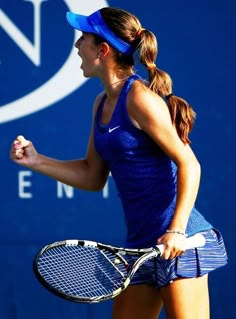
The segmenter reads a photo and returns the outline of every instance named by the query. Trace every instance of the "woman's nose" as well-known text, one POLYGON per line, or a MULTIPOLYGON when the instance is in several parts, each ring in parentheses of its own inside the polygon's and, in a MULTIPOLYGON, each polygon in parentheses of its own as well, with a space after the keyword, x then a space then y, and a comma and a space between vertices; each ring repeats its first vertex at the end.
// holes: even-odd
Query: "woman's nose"
POLYGON ((81 42, 81 38, 80 38, 75 42, 75 46, 78 50, 79 49, 81 42))

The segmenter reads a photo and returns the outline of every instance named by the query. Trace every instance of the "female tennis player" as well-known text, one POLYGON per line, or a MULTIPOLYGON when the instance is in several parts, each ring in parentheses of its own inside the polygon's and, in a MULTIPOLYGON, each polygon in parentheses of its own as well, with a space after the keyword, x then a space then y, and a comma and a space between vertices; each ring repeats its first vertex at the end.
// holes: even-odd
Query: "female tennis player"
POLYGON ((38 153, 31 142, 19 135, 12 144, 10 159, 19 164, 79 189, 91 191, 100 191, 104 186, 110 172, 114 178, 124 209, 127 228, 126 247, 141 248, 153 246, 157 243, 166 245, 163 256, 149 263, 148 267, 141 268, 128 288, 114 299, 112 319, 157 319, 163 305, 168 319, 209 319, 208 272, 227 264, 227 258, 222 236, 203 216, 194 206, 199 187, 200 175, 200 165, 190 147, 189 134, 194 124, 195 114, 191 106, 185 100, 172 93, 172 82, 170 76, 156 65, 157 51, 157 41, 154 34, 143 27, 137 17, 122 9, 106 7, 88 16, 79 15, 71 12, 67 13, 67 20, 72 27, 81 31, 82 35, 75 44, 82 62, 81 68, 85 77, 98 77, 102 82, 104 89, 94 100, 91 133, 85 158, 65 161, 53 159, 38 153), (204 234, 206 241, 204 248, 185 250, 186 237, 196 233, 204 234), (140 62, 147 69, 148 79, 144 80, 134 70, 134 53, 140 62))

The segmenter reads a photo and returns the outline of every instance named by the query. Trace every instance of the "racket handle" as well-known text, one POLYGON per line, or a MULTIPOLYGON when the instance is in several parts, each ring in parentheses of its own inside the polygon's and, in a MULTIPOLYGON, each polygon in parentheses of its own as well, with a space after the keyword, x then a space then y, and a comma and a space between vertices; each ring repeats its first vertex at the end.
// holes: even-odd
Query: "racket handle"
POLYGON ((204 246, 206 241, 205 242, 205 238, 202 234, 198 233, 192 236, 187 238, 186 249, 190 249, 199 247, 203 247, 204 246))
MULTIPOLYGON (((186 241, 186 249, 191 249, 199 247, 203 247, 205 244, 205 238, 202 234, 198 233, 192 236, 187 238, 186 241)), ((158 249, 160 250, 161 254, 162 255, 164 251, 164 246, 162 243, 161 245, 157 245, 158 249)))

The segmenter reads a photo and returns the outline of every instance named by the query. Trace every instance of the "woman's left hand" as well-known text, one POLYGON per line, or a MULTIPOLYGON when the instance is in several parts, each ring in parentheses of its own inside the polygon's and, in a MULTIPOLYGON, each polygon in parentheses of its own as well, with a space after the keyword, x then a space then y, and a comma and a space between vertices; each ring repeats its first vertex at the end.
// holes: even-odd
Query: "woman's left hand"
POLYGON ((157 245, 162 244, 165 246, 164 252, 162 256, 163 259, 172 259, 179 256, 184 253, 186 245, 186 238, 184 235, 176 233, 165 233, 164 235, 160 237, 157 241, 157 245))

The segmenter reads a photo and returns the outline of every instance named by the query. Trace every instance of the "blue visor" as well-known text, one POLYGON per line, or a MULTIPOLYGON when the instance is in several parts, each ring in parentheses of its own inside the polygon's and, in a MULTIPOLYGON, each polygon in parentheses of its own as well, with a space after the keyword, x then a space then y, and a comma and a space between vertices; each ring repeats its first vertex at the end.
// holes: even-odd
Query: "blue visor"
POLYGON ((114 34, 108 27, 104 21, 101 15, 99 10, 88 16, 87 16, 76 14, 71 12, 67 12, 67 20, 72 27, 80 31, 95 34, 99 36, 104 39, 108 43, 120 52, 129 55, 127 54, 132 54, 134 50, 133 50, 132 46, 121 39, 114 34))

